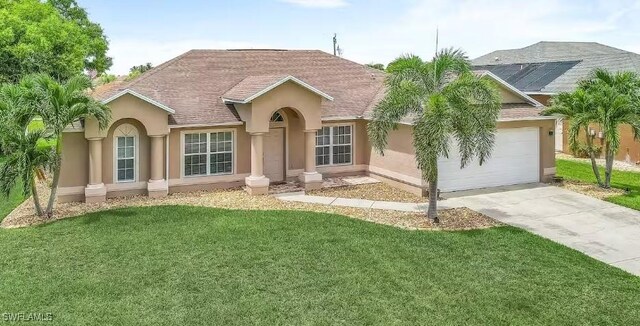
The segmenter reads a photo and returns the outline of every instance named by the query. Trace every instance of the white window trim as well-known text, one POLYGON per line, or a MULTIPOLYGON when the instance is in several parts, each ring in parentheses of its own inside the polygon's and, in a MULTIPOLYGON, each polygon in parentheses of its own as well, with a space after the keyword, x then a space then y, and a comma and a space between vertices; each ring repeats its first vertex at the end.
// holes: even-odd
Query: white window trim
POLYGON ((112 180, 113 184, 122 184, 135 183, 139 182, 139 164, 140 158, 139 153, 140 149, 139 142, 140 137, 139 130, 134 126, 130 124, 122 124, 115 129, 112 137, 113 147, 113 169, 112 180), (117 139, 120 137, 134 137, 134 157, 134 180, 118 180, 118 165, 117 167, 118 159, 118 143, 117 139), (125 135, 119 130, 127 125, 135 130, 135 134, 131 135, 125 135))
MULTIPOLYGON (((356 160, 355 154, 356 136, 355 132, 356 128, 355 123, 330 123, 326 124, 323 124, 322 127, 331 127, 331 128, 343 126, 351 126, 351 162, 347 163, 333 164, 333 131, 330 132, 330 154, 329 152, 330 160, 330 164, 320 165, 315 166, 319 168, 324 167, 343 166, 347 166, 354 165, 356 160)), ((314 164, 316 161, 315 148, 317 148, 317 144, 314 148, 314 164)))
POLYGON ((208 178, 235 175, 237 170, 237 134, 236 129, 232 129, 228 128, 224 129, 213 128, 213 129, 183 130, 180 133, 180 173, 181 179, 208 178), (185 134, 197 134, 199 133, 207 133, 207 174, 201 175, 193 175, 189 176, 185 175, 185 134), (219 132, 231 132, 232 138, 232 151, 233 149, 232 158, 232 169, 231 173, 227 173, 209 174, 210 168, 210 133, 216 133, 219 132))

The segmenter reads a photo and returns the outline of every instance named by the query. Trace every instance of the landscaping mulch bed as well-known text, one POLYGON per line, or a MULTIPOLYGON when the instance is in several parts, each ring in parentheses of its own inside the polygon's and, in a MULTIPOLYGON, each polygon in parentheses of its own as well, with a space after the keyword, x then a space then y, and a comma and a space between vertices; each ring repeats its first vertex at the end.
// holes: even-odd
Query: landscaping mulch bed
POLYGON ((426 198, 393 187, 382 182, 367 184, 331 187, 310 191, 307 193, 311 195, 334 197, 364 199, 378 201, 389 201, 413 203, 423 203, 427 201, 426 198))
POLYGON ((554 185, 579 193, 602 200, 615 196, 624 195, 625 191, 621 189, 613 188, 608 189, 604 189, 594 184, 581 182, 570 180, 566 180, 559 183, 554 184, 554 185))
POLYGON ((409 216, 403 216, 401 219, 391 216, 382 223, 386 224, 390 224, 407 228, 418 229, 441 230, 453 231, 458 230, 463 230, 482 229, 504 225, 502 223, 483 214, 472 210, 468 208, 463 207, 441 210, 438 211, 439 223, 433 223, 431 220, 427 219, 425 214, 419 213, 413 213, 409 216))
MULTIPOLYGON (((3 220, 0 226, 6 228, 22 227, 46 223, 61 219, 109 209, 137 206, 182 205, 251 210, 296 210, 338 214, 376 223, 389 225, 407 229, 436 230, 454 230, 459 229, 484 228, 500 224, 479 213, 466 209, 443 210, 441 214, 441 224, 433 225, 427 220, 425 215, 420 213, 333 206, 285 201, 280 200, 272 196, 250 196, 241 188, 234 189, 173 194, 166 197, 153 199, 146 196, 137 196, 121 198, 109 199, 104 203, 91 204, 79 203, 57 203, 54 216, 50 219, 44 219, 33 214, 33 204, 30 198, 19 206, 3 220)), ((46 189, 42 189, 39 193, 44 193, 46 189)))

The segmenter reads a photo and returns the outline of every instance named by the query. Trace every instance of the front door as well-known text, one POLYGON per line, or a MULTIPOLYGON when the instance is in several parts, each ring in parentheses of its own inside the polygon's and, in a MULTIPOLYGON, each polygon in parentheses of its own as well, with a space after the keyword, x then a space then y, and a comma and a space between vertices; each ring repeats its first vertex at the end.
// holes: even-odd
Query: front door
POLYGON ((264 173, 266 177, 270 179, 271 182, 281 182, 285 180, 285 128, 273 128, 265 135, 264 142, 264 173))

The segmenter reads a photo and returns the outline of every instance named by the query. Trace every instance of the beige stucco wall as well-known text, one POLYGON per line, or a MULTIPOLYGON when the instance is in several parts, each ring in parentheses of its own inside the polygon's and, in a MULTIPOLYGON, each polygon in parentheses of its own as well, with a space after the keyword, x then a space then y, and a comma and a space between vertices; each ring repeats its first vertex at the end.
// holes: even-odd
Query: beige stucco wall
POLYGON ((242 105, 235 105, 238 112, 245 123, 247 132, 268 132, 269 128, 269 121, 272 114, 276 111, 282 108, 291 108, 298 112, 303 119, 304 123, 304 129, 319 129, 321 125, 321 107, 322 97, 292 82, 286 82, 252 101, 252 104, 242 105))
MULTIPOLYGON (((288 108, 283 110, 285 116, 287 128, 286 133, 288 137, 288 144, 287 149, 289 157, 288 164, 288 170, 296 170, 303 169, 305 161, 304 152, 305 141, 304 134, 304 120, 298 113, 291 109, 288 108)), ((268 153, 264 154, 268 156, 268 153)))
POLYGON ((501 93, 502 99, 502 103, 506 104, 523 103, 527 103, 524 99, 517 95, 513 93, 514 92, 501 85, 499 85, 500 95, 501 93))
POLYGON ((114 139, 113 135, 115 130, 122 124, 129 124, 133 126, 137 129, 138 133, 137 163, 138 167, 137 182, 147 182, 149 179, 150 161, 150 142, 145 127, 139 121, 132 119, 121 119, 112 123, 107 133, 107 137, 103 138, 102 151, 102 156, 103 160, 102 167, 103 168, 102 175, 103 183, 107 184, 111 184, 115 183, 114 172, 114 139))
POLYGON ((397 130, 391 131, 388 136, 388 143, 383 155, 379 154, 376 150, 370 148, 370 155, 369 170, 372 174, 381 175, 391 179, 419 187, 424 186, 421 172, 418 168, 415 159, 415 151, 413 145, 412 126, 404 125, 399 125, 397 130))
POLYGON ((88 143, 82 132, 65 132, 62 137, 62 166, 59 184, 60 187, 76 187, 85 186, 88 184, 89 174, 89 164, 88 143))
MULTIPOLYGON (((168 123, 168 112, 136 97, 130 94, 126 94, 107 104, 111 110, 111 122, 112 124, 120 120, 129 118, 137 120, 145 126, 147 135, 165 135, 169 132, 168 123)), ((106 137, 111 126, 101 131, 98 127, 97 121, 93 119, 88 119, 85 123, 85 134, 86 138, 106 137)))

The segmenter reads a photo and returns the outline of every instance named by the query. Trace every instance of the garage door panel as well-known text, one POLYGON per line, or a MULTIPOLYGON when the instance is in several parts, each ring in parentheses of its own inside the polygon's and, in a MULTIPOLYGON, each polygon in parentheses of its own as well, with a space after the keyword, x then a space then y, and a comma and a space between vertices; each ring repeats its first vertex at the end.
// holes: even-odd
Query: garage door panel
POLYGON ((537 128, 515 128, 513 129, 501 129, 497 132, 494 150, 490 158, 481 166, 475 158, 466 168, 460 170, 460 158, 458 149, 454 141, 451 147, 450 157, 439 160, 439 188, 443 191, 454 191, 523 183, 539 182, 539 166, 540 162, 539 151, 539 132, 537 128))

